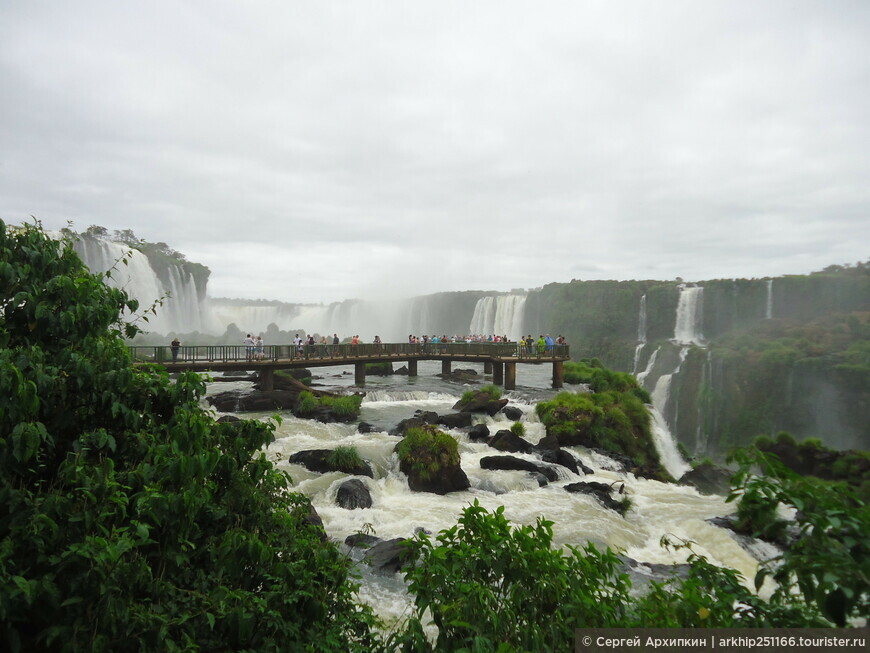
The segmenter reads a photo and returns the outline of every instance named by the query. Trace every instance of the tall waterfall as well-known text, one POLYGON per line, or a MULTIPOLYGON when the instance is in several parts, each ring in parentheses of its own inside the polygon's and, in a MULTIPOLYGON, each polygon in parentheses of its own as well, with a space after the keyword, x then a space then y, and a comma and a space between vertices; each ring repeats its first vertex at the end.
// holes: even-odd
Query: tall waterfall
POLYGON ((479 335, 507 335, 512 339, 517 339, 522 335, 525 299, 526 295, 499 295, 483 297, 476 304, 469 328, 469 333, 479 335))
POLYGON ((632 372, 632 374, 637 374, 637 368, 640 355, 647 340, 647 323, 646 300, 646 294, 641 296, 638 323, 638 335, 637 337, 638 343, 635 350, 632 372))
POLYGON ((677 308, 674 335, 674 341, 680 344, 702 344, 703 337, 700 331, 703 306, 703 287, 695 286, 681 286, 679 299, 677 308))
POLYGON ((685 345, 681 350, 678 364, 672 373, 660 376, 651 394, 652 401, 653 431, 656 446, 662 463, 671 475, 678 479, 689 469, 689 465, 683 460, 676 446, 675 440, 663 415, 670 398, 670 388, 673 377, 678 374, 686 357, 689 347, 685 345))
POLYGON ((91 238, 82 238, 74 243, 74 248, 91 271, 95 273, 103 273, 111 270, 111 275, 107 280, 108 285, 125 290, 129 295, 139 301, 140 313, 158 299, 165 298, 162 305, 157 307, 157 316, 149 316, 149 322, 142 325, 145 330, 162 334, 173 332, 216 332, 216 326, 205 303, 205 289, 197 287, 194 278, 179 266, 169 265, 163 271, 164 282, 144 254, 136 250, 114 242, 91 238), (127 264, 120 262, 126 256, 127 264))
POLYGON ((766 304, 766 319, 772 319, 773 315, 773 279, 768 279, 766 282, 767 297, 766 304))

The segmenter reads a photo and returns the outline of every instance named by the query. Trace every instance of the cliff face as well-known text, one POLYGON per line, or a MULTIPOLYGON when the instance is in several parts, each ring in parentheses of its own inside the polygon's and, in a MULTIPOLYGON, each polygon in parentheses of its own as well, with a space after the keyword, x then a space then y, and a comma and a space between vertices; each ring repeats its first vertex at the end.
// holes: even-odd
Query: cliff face
POLYGON ((787 430, 799 438, 815 437, 836 448, 870 448, 870 268, 861 264, 854 268, 832 268, 818 274, 759 280, 712 280, 688 286, 652 281, 595 281, 548 285, 528 297, 526 321, 537 331, 558 331, 568 336, 573 358, 598 357, 611 368, 636 372, 680 442, 696 455, 719 455, 736 445, 748 443, 757 435, 787 430), (693 306, 689 307, 687 291, 693 295, 693 306))

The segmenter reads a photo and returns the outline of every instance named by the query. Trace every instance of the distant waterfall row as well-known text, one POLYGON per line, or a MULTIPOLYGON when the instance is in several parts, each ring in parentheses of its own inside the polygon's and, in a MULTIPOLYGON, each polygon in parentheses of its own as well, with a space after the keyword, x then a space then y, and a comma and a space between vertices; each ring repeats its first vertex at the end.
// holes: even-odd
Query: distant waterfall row
POLYGON ((401 300, 379 301, 347 300, 326 305, 310 305, 268 301, 252 301, 208 298, 204 287, 197 287, 196 279, 179 265, 167 263, 156 268, 144 253, 121 244, 97 238, 82 238, 75 243, 75 249, 89 268, 97 274, 111 270, 108 284, 123 289, 140 303, 140 313, 161 297, 164 301, 142 326, 146 331, 162 335, 200 333, 221 336, 232 323, 242 332, 265 333, 271 328, 308 334, 329 335, 336 333, 343 339, 357 334, 366 343, 378 335, 385 341, 405 341, 409 335, 506 335, 515 340, 522 335, 526 296, 518 294, 446 293, 401 300))
POLYGON ((526 300, 526 295, 500 295, 483 297, 476 304, 469 328, 469 334, 482 336, 495 335, 501 336, 506 335, 512 340, 517 340, 524 334, 523 329, 524 307, 526 300))

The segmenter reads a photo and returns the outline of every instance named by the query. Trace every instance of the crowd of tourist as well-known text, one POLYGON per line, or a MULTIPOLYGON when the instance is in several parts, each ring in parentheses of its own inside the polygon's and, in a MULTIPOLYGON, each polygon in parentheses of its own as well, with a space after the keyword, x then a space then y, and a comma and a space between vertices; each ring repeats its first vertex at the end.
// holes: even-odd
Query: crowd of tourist
MULTIPOLYGON (((530 334, 520 337, 519 341, 512 341, 505 335, 489 334, 485 335, 475 334, 462 336, 458 335, 428 335, 418 336, 411 334, 408 337, 408 344, 419 344, 423 346, 423 351, 428 351, 432 345, 464 343, 514 343, 518 345, 520 354, 528 354, 552 352, 556 345, 567 345, 566 338, 560 334, 555 340, 548 334, 542 334, 536 339, 530 334)), ((314 353, 321 355, 335 354, 341 341, 336 333, 331 337, 324 335, 318 339, 312 334, 308 334, 303 338, 297 332, 292 342, 296 353, 302 355, 314 353)), ((262 360, 265 356, 265 348, 262 336, 254 336, 248 333, 243 341, 247 360, 262 360)), ((176 338, 171 344, 173 362, 177 359, 180 343, 176 338)), ((360 335, 353 335, 349 340, 350 344, 355 346, 360 344, 360 335)), ((371 342, 378 348, 384 343, 377 334, 371 342)))

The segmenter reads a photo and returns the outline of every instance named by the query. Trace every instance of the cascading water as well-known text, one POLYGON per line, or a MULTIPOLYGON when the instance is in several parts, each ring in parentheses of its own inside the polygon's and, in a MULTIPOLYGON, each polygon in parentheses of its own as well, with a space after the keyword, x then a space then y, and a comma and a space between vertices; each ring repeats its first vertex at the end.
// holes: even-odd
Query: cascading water
POLYGON ((703 305, 703 287, 695 286, 681 286, 679 299, 677 308, 674 335, 674 341, 679 344, 703 344, 703 338, 700 329, 703 305))
POLYGON ((768 279, 766 282, 767 297, 766 300, 766 319, 773 319, 773 279, 768 279))
MULTIPOLYGON (((329 536, 339 542, 356 533, 373 531, 378 538, 410 537, 420 526, 432 532, 454 526, 464 507, 476 500, 490 511, 504 505, 506 515, 514 524, 534 524, 540 515, 554 522, 554 544, 578 546, 587 541, 620 549, 629 557, 645 563, 686 562, 686 551, 670 551, 658 546, 664 533, 695 542, 694 549, 716 564, 735 568, 748 578, 753 578, 758 562, 726 532, 706 520, 733 512, 733 506, 720 497, 701 495, 693 488, 643 479, 620 471, 620 465, 601 453, 578 447, 568 449, 594 472, 581 477, 561 467, 558 479, 543 487, 527 472, 486 470, 480 467, 482 457, 501 454, 484 443, 470 441, 463 430, 447 431, 458 441, 462 466, 472 484, 470 490, 442 495, 409 491, 406 477, 400 472, 394 449, 399 439, 386 433, 390 428, 419 409, 446 414, 465 389, 435 377, 441 366, 436 362, 420 362, 420 377, 380 377, 368 380, 360 418, 379 430, 362 435, 353 424, 323 424, 285 414, 276 431, 276 439, 266 453, 291 475, 295 490, 310 496, 329 536), (349 511, 336 505, 337 488, 349 476, 338 472, 318 474, 286 461, 291 454, 302 450, 331 448, 351 445, 373 466, 374 478, 358 477, 372 493, 373 507, 349 511), (594 497, 564 491, 565 484, 582 480, 624 485, 634 504, 624 517, 604 508, 594 497)), ((362 565, 360 598, 370 603, 389 624, 399 618, 412 602, 400 574, 382 574, 362 565)), ((536 415, 532 397, 553 397, 548 370, 532 366, 521 375, 528 388, 511 394, 510 404, 521 411, 527 441, 537 443, 545 434, 545 428, 536 415)), ((514 423, 499 412, 495 417, 477 416, 493 433, 514 423)), ((541 461, 532 455, 515 454, 520 458, 541 461)), ((350 385, 352 378, 334 383, 350 385)), ((269 420, 270 414, 254 416, 269 420)))
POLYGON ((689 465, 685 462, 680 454, 670 429, 663 415, 670 397, 670 388, 673 377, 679 373, 688 351, 688 347, 682 347, 678 365, 672 373, 660 376, 651 394, 652 402, 653 429, 654 439, 662 464, 671 475, 678 479, 690 469, 689 465))
POLYGON ((483 297, 477 301, 469 328, 469 333, 473 335, 506 335, 510 338, 516 340, 523 334, 523 327, 524 307, 526 300, 526 295, 499 295, 483 297))
POLYGON ((635 350, 632 372, 632 374, 637 374, 637 368, 640 355, 647 341, 647 324, 646 301, 646 294, 641 296, 638 321, 638 343, 635 350))
POLYGON ((635 376, 640 386, 645 387, 645 381, 655 365, 658 354, 661 349, 660 345, 653 353, 650 358, 645 369, 640 373, 635 376))
POLYGON ((162 334, 196 331, 210 333, 216 332, 215 323, 203 299, 205 289, 198 289, 192 275, 186 273, 178 266, 170 265, 163 271, 167 281, 163 282, 145 254, 117 243, 96 238, 82 238, 74 243, 74 248, 91 271, 95 273, 102 273, 112 270, 107 282, 114 287, 123 289, 140 303, 140 311, 149 307, 156 299, 165 298, 162 305, 157 307, 157 314, 149 317, 149 322, 143 326, 149 331, 162 334), (127 264, 118 263, 126 257, 127 264))

